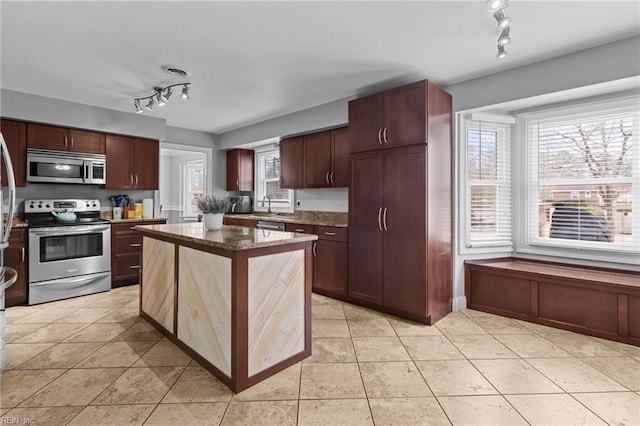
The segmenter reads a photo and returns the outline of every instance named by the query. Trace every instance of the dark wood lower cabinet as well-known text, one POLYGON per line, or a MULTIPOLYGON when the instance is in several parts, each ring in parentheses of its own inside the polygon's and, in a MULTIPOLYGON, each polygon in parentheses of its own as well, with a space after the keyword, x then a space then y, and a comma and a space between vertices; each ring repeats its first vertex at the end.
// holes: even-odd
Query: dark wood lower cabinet
POLYGON ((314 249, 314 283, 313 288, 314 292, 328 296, 344 299, 347 295, 348 291, 348 261, 347 228, 342 228, 319 226, 315 226, 315 232, 318 236, 314 249))
POLYGON ((223 219, 223 224, 226 225, 241 226, 245 227, 256 228, 257 226, 257 220, 247 219, 238 218, 226 215, 225 215, 223 219))
POLYGON ((137 221, 112 224, 111 229, 111 244, 112 256, 111 260, 112 288, 140 283, 141 247, 142 238, 140 232, 135 230, 135 226, 142 225, 164 224, 167 221, 142 221, 137 221))
POLYGON ((16 270, 18 274, 16 282, 5 291, 5 303, 7 307, 26 303, 28 294, 27 266, 28 256, 26 244, 27 238, 27 228, 16 228, 11 230, 9 240, 9 245, 4 252, 4 264, 16 270))

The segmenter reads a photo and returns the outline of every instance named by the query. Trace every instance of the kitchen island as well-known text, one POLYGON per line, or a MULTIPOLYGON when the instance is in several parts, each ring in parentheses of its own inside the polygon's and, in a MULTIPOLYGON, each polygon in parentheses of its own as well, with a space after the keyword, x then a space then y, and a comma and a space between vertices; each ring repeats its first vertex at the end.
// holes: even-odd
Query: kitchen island
POLYGON ((318 236, 306 234, 255 229, 235 226, 225 226, 219 231, 207 231, 201 223, 136 226, 142 234, 142 276, 140 294, 140 311, 142 316, 235 392, 239 392, 311 355, 311 328, 312 242, 318 236))

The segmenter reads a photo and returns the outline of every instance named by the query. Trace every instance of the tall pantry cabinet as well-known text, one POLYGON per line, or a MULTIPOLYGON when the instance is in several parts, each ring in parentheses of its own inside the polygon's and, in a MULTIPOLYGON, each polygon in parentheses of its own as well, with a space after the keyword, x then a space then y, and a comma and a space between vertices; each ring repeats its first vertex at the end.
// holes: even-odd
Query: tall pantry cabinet
POLYGON ((349 127, 351 134, 349 217, 349 298, 366 305, 428 324, 433 324, 451 311, 452 285, 452 247, 451 96, 426 80, 355 100, 349 103, 349 127))

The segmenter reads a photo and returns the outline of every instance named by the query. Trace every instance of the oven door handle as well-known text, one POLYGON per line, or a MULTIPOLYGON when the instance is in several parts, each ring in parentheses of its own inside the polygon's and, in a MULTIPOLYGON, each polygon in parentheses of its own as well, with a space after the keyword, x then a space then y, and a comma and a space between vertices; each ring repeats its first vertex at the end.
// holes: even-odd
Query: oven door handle
POLYGON ((29 286, 32 287, 49 287, 54 286, 58 288, 71 288, 80 287, 87 283, 93 282, 103 278, 110 275, 110 271, 98 274, 93 274, 88 277, 83 277, 72 279, 68 279, 64 278, 45 282, 35 283, 30 283, 29 286))
POLYGON ((69 227, 43 228, 31 229, 30 232, 31 234, 39 236, 49 236, 72 235, 89 234, 91 233, 102 232, 110 229, 110 225, 106 225, 104 226, 78 227, 69 227))

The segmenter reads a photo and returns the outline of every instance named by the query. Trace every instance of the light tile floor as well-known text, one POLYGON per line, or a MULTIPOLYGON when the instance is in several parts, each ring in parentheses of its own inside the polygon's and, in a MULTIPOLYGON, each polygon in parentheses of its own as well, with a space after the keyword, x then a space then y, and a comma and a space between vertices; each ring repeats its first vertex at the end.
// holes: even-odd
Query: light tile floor
POLYGON ((432 328, 320 296, 313 295, 313 356, 245 391, 236 395, 139 317, 137 285, 105 293, 30 307, 15 307, 7 309, 8 365, 0 380, 0 425, 30 419, 36 424, 105 425, 143 424, 303 425, 510 425, 640 425, 640 348, 470 310, 449 315, 432 328))

